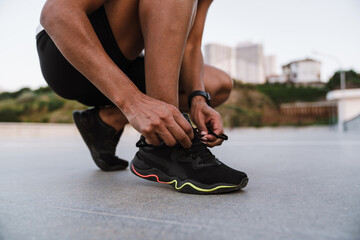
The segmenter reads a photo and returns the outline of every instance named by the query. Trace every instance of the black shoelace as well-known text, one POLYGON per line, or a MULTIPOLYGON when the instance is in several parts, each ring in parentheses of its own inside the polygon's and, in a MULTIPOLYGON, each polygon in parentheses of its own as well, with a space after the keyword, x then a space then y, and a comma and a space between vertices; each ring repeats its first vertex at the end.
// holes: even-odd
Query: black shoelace
MULTIPOLYGON (((202 143, 201 139, 202 135, 199 134, 198 130, 195 128, 193 129, 194 133, 194 138, 192 141, 192 145, 191 147, 187 149, 183 148, 180 144, 177 147, 183 151, 185 152, 185 157, 191 157, 194 161, 198 156, 201 160, 199 162, 199 163, 204 164, 208 164, 215 163, 216 158, 215 157, 208 148, 206 144, 202 143)), ((145 139, 142 135, 140 139, 136 144, 137 147, 142 147, 153 146, 147 143, 146 143, 145 139)), ((224 140, 228 140, 228 136, 224 134, 218 135, 214 133, 214 132, 210 130, 209 133, 217 138, 223 139, 224 140)), ((167 146, 163 144, 162 143, 161 147, 167 146)))
POLYGON ((216 137, 217 138, 223 139, 224 140, 228 140, 228 136, 224 134, 221 134, 220 136, 216 134, 211 130, 210 129, 209 134, 210 134, 216 137))
MULTIPOLYGON (((203 135, 200 135, 197 129, 194 129, 194 137, 191 148, 187 149, 184 149, 185 153, 185 156, 190 157, 195 160, 198 156, 201 160, 200 159, 199 163, 204 164, 209 164, 214 163, 216 159, 215 157, 208 148, 206 144, 202 143, 200 139, 203 135)), ((220 135, 220 136, 216 134, 212 131, 208 131, 210 132, 208 133, 218 138, 225 140, 228 140, 228 136, 224 134, 220 135)))

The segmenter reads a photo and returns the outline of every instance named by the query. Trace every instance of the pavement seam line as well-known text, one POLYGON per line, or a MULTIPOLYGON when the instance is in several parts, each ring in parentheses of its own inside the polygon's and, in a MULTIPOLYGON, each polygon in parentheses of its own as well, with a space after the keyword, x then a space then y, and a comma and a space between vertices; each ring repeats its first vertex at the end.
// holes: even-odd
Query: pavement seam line
POLYGON ((70 211, 77 212, 93 214, 108 216, 116 217, 121 218, 145 221, 167 224, 178 225, 190 227, 201 228, 210 228, 207 226, 195 224, 191 224, 170 220, 152 219, 152 218, 133 216, 120 214, 116 214, 104 212, 87 210, 72 208, 65 207, 49 206, 45 206, 48 208, 52 208, 70 211))

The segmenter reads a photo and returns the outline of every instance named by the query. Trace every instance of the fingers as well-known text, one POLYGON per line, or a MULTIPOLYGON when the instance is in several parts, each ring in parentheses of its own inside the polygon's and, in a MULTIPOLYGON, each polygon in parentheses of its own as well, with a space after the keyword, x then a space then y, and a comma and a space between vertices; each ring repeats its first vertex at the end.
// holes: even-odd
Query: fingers
POLYGON ((169 125, 169 129, 164 125, 154 128, 150 131, 143 131, 143 134, 146 139, 146 142, 155 146, 156 146, 160 145, 162 140, 167 146, 172 146, 176 145, 177 141, 181 141, 183 146, 187 148, 191 146, 191 141, 187 135, 185 133, 180 127, 174 124, 170 126, 169 125))
POLYGON ((176 139, 173 135, 166 127, 161 127, 163 128, 159 131, 157 131, 158 134, 160 138, 164 141, 167 146, 172 146, 176 145, 177 141, 176 139))
MULTIPOLYGON (((208 123, 208 128, 210 128, 215 134, 219 136, 223 134, 224 132, 223 125, 221 119, 213 118, 208 123)), ((207 134, 205 137, 207 138, 206 145, 210 147, 221 145, 224 140, 215 136, 211 134, 207 134)))
POLYGON ((155 132, 151 131, 143 131, 142 134, 145 138, 146 142, 152 145, 156 146, 160 145, 161 141, 160 139, 155 132))
MULTIPOLYGON (((167 124, 165 122, 153 120, 149 126, 148 128, 143 129, 142 133, 146 139, 147 142, 155 146, 157 146, 161 144, 161 140, 163 140, 167 146, 174 146, 177 142, 176 138, 173 135, 167 128, 165 124, 167 124)), ((183 134, 186 136, 185 132, 183 134)), ((174 119, 173 122, 175 122, 174 119)))
POLYGON ((207 141, 208 140, 206 136, 207 136, 208 132, 208 129, 207 129, 203 115, 198 115, 196 118, 197 127, 201 136, 201 140, 203 141, 207 141))
POLYGON ((144 95, 144 98, 139 99, 132 107, 127 109, 126 116, 132 126, 144 136, 148 143, 156 146, 161 144, 162 139, 167 146, 173 146, 179 142, 183 147, 188 148, 191 146, 191 141, 194 137, 193 130, 190 124, 175 106, 152 98, 144 95))
POLYGON ((175 120, 177 124, 182 130, 189 138, 191 141, 194 137, 193 130, 191 125, 190 124, 179 111, 175 108, 176 111, 174 115, 173 114, 174 120, 175 120))
POLYGON ((190 137, 188 136, 180 126, 176 124, 172 124, 167 126, 168 130, 172 133, 176 140, 185 148, 190 148, 192 144, 190 137))
POLYGON ((212 142, 208 141, 204 143, 207 145, 207 146, 213 148, 211 147, 220 146, 223 142, 225 140, 221 139, 216 139, 216 140, 212 142))
POLYGON ((190 124, 176 108, 174 110, 170 104, 170 110, 167 114, 163 114, 151 120, 151 121, 146 129, 143 129, 142 133, 148 142, 153 145, 158 146, 162 140, 169 146, 174 146, 178 142, 185 148, 190 148, 192 144, 193 132, 192 128, 190 124))
POLYGON ((171 120, 167 120, 166 125, 163 125, 163 126, 160 133, 158 133, 159 135, 164 141, 168 146, 174 146, 177 142, 185 148, 190 148, 192 144, 193 135, 193 131, 191 126, 189 122, 179 113, 179 116, 177 113, 171 120))

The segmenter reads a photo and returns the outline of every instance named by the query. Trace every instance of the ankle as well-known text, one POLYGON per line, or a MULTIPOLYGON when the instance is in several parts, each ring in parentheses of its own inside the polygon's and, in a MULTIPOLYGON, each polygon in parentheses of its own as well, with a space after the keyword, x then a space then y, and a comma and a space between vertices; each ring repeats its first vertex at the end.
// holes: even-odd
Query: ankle
POLYGON ((117 132, 124 128, 124 127, 128 122, 124 115, 123 114, 117 107, 112 107, 108 108, 103 108, 99 110, 99 116, 102 121, 108 125, 114 128, 117 132))

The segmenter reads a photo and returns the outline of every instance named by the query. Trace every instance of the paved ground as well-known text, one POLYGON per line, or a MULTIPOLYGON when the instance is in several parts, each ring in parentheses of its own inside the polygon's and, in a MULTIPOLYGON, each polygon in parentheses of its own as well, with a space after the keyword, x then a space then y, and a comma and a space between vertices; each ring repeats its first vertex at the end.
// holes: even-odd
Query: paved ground
MULTIPOLYGON (((213 196, 200 196, 177 193, 171 187, 143 180, 132 175, 129 170, 111 173, 101 172, 95 167, 80 137, 72 126, 40 125, 24 125, 2 124, 0 130, 0 239, 203 239, 325 239, 360 239, 360 134, 346 134, 340 135, 325 128, 240 129, 228 132, 231 139, 220 148, 214 150, 217 156, 229 165, 247 172, 250 178, 249 184, 244 190, 237 193, 213 196)), ((139 136, 132 131, 127 130, 118 148, 118 154, 122 157, 131 159, 136 151, 134 144, 139 136)))

